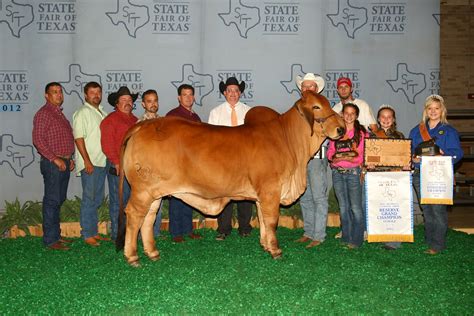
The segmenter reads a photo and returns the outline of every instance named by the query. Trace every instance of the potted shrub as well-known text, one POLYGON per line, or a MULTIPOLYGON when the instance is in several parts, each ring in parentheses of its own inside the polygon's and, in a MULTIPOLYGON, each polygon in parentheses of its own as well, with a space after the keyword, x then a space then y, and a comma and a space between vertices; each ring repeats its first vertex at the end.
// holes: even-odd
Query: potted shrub
POLYGON ((42 211, 41 202, 33 201, 27 201, 21 205, 18 198, 13 203, 5 201, 5 215, 0 220, 0 234, 4 234, 9 229, 9 237, 15 238, 19 236, 42 236, 42 230, 41 226, 42 220, 42 211))

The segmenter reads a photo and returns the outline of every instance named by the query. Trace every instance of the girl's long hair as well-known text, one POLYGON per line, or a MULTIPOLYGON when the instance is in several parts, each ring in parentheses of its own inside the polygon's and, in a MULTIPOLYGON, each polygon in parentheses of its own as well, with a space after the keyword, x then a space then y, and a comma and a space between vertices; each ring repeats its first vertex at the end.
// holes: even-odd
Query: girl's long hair
POLYGON ((358 106, 356 104, 352 103, 347 103, 345 104, 344 104, 342 109, 342 113, 344 113, 344 111, 347 107, 351 107, 355 110, 357 117, 357 118, 354 122, 354 134, 353 138, 355 141, 357 146, 359 145, 361 136, 361 132, 366 133, 366 130, 364 126, 359 123, 358 119, 360 111, 358 106))

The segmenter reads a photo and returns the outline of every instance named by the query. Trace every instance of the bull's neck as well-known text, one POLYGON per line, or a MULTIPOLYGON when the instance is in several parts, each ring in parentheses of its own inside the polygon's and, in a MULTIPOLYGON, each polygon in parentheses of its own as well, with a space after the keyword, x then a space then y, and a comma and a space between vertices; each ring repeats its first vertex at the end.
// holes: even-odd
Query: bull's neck
POLYGON ((289 145, 293 151, 298 152, 302 154, 302 156, 298 155, 298 157, 302 157, 309 160, 315 153, 319 147, 321 143, 321 137, 314 133, 311 137, 311 129, 309 125, 303 116, 298 111, 295 107, 293 107, 282 115, 282 122, 287 128, 285 129, 288 142, 289 145), (291 125, 293 124, 289 122, 296 122, 296 125, 291 125))

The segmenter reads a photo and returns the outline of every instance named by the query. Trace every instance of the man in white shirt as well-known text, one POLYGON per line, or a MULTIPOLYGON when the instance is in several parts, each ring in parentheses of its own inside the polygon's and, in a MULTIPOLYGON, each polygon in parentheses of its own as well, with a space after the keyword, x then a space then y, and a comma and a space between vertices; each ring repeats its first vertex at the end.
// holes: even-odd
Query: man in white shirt
MULTIPOLYGON (((208 123, 213 125, 234 126, 242 125, 246 114, 250 109, 250 107, 239 101, 241 94, 245 89, 245 82, 243 81, 239 84, 235 77, 228 77, 225 83, 220 81, 219 90, 225 97, 227 101, 211 110, 209 117, 208 123)), ((252 229, 250 222, 252 214, 252 203, 245 201, 232 202, 227 205, 218 217, 218 234, 215 240, 223 240, 231 233, 232 227, 232 214, 234 202, 236 203, 238 212, 239 234, 243 237, 249 236, 252 229)))
MULTIPOLYGON (((308 162, 307 169, 307 182, 306 189, 300 200, 300 204, 302 212, 304 225, 304 232, 303 236, 295 241, 303 243, 310 242, 305 248, 310 248, 318 246, 325 240, 328 211, 328 161, 325 153, 326 143, 323 143, 320 149, 312 159, 308 162)), ((308 91, 313 91, 319 94, 324 89, 325 83, 324 79, 320 76, 312 73, 308 73, 303 76, 297 76, 296 81, 296 85, 301 92, 308 91)))
POLYGON ((100 104, 102 99, 102 87, 96 82, 90 82, 85 85, 84 89, 85 103, 73 115, 73 131, 76 148, 76 167, 77 175, 81 175, 82 190, 83 188, 80 213, 81 234, 87 244, 94 247, 99 246, 99 240, 110 240, 109 238, 103 237, 98 234, 98 210, 104 199, 105 178, 107 174, 106 157, 102 150, 100 124, 107 115, 103 108, 100 104))
POLYGON ((365 100, 359 99, 355 99, 352 94, 353 92, 352 83, 350 79, 345 77, 340 77, 337 82, 337 92, 339 96, 341 101, 334 106, 333 110, 338 113, 342 112, 343 105, 347 103, 353 103, 359 107, 359 114, 358 121, 362 124, 367 130, 370 124, 375 124, 377 123, 375 119, 371 108, 365 100))

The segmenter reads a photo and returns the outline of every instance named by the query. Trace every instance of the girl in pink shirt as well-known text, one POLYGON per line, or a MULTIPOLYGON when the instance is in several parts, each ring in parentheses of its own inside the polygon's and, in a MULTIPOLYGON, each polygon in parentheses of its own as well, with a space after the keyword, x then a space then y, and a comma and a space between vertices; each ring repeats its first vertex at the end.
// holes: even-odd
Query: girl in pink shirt
POLYGON ((333 185, 339 203, 342 233, 342 241, 346 244, 349 249, 357 248, 361 246, 364 240, 365 218, 364 212, 362 206, 362 186, 360 178, 361 168, 363 162, 364 146, 364 140, 367 136, 366 129, 358 122, 359 110, 356 104, 346 103, 343 107, 342 114, 346 127, 346 135, 341 139, 336 141, 330 140, 327 156, 332 169, 333 185))

